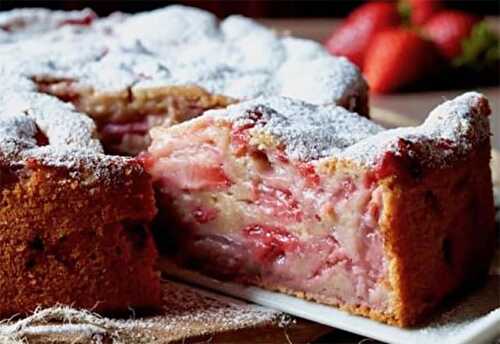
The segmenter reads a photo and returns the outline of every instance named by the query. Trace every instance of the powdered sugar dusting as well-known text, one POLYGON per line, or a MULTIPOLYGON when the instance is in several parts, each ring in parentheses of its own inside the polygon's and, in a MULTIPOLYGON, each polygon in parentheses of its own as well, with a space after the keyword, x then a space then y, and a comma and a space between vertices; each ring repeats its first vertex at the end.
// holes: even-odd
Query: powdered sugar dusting
POLYGON ((293 159, 309 161, 331 156, 339 153, 346 148, 368 137, 381 132, 383 128, 365 118, 350 112, 341 107, 332 105, 320 106, 285 97, 271 97, 269 98, 260 98, 230 106, 224 110, 216 110, 207 112, 208 115, 225 117, 234 122, 236 126, 242 127, 250 123, 255 124, 252 129, 252 133, 265 132, 277 138, 283 145, 287 154, 293 159), (252 119, 255 112, 261 117, 254 123, 252 119))
POLYGON ((226 109, 205 112, 210 116, 227 118, 240 127, 252 124, 252 132, 265 132, 277 138, 291 158, 308 161, 324 158, 335 158, 354 161, 363 166, 372 167, 389 151, 397 155, 410 154, 414 151, 402 152, 399 144, 401 140, 414 145, 422 155, 423 162, 429 166, 444 166, 448 162, 470 152, 476 145, 489 137, 489 125, 487 117, 489 110, 486 99, 478 93, 470 92, 445 103, 435 109, 422 126, 386 130, 365 118, 336 106, 319 106, 288 98, 278 97, 262 98, 230 106, 226 109))
POLYGON ((384 154, 391 152, 397 155, 407 154, 412 155, 418 152, 422 164, 433 167, 445 166, 451 161, 469 152, 478 144, 489 138, 490 133, 488 117, 490 111, 485 98, 480 93, 470 92, 442 104, 433 110, 423 124, 417 127, 400 128, 387 130, 364 140, 346 149, 339 157, 355 160, 364 165, 371 166, 375 165, 384 154), (409 151, 403 152, 399 144, 403 141, 411 147, 409 151))
POLYGON ((61 101, 51 96, 36 92, 35 87, 31 81, 19 77, 0 73, 0 156, 7 158, 13 163, 24 164, 28 161, 34 160, 46 166, 69 168, 70 175, 76 178, 83 177, 95 176, 103 182, 111 182, 116 177, 131 170, 140 168, 138 164, 133 164, 131 159, 122 157, 105 155, 98 139, 95 125, 92 119, 85 115, 76 111, 73 105, 61 101), (39 142, 41 134, 49 142, 39 142))
MULTIPOLYGON (((232 16, 220 22, 214 15, 198 9, 175 5, 157 10, 130 16, 119 16, 111 21, 113 25, 106 24, 107 18, 96 20, 86 26, 67 26, 50 30, 34 39, 28 35, 0 46, 3 62, 0 68, 38 79, 69 79, 84 87, 88 87, 100 92, 123 90, 133 87, 150 87, 197 84, 212 93, 220 94, 239 99, 249 99, 264 95, 286 95, 318 104, 337 103, 347 106, 356 105, 349 102, 350 97, 365 96, 367 87, 358 69, 344 58, 330 56, 322 46, 310 41, 282 36, 247 18, 239 16, 232 16)), ((16 18, 24 13, 13 11, 4 13, 4 17, 16 18)), ((48 14, 42 11, 40 16, 48 14)))

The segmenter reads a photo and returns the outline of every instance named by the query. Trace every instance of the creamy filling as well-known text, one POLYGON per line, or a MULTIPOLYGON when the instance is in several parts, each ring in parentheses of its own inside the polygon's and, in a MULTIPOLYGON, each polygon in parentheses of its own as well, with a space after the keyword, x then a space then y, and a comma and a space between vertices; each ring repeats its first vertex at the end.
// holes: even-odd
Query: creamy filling
POLYGON ((180 253, 185 259, 209 272, 228 276, 253 283, 285 288, 291 291, 304 291, 321 301, 366 306, 382 310, 389 308, 389 289, 387 279, 387 267, 379 225, 382 204, 382 188, 371 182, 366 174, 343 171, 323 172, 318 164, 290 160, 279 147, 259 150, 250 144, 248 133, 233 129, 229 123, 216 122, 207 117, 190 123, 188 129, 156 133, 144 163, 159 188, 168 212, 173 213, 183 227, 180 232, 174 233, 180 253))

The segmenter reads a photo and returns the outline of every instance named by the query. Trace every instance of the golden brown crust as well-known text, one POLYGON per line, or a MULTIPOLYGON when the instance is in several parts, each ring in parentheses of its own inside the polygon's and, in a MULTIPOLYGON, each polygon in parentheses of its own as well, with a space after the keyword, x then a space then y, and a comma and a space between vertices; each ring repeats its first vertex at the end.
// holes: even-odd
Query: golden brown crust
POLYGON ((417 324, 449 294, 468 283, 472 283, 485 276, 494 251, 495 240, 493 203, 491 177, 489 166, 490 145, 486 143, 479 147, 465 159, 447 168, 425 171, 415 181, 404 178, 389 178, 381 182, 385 187, 384 204, 384 216, 381 230, 384 234, 386 251, 390 261, 389 266, 390 282, 395 293, 394 308, 398 326, 408 326, 417 324))
POLYGON ((0 227, 0 317, 33 311, 37 306, 49 306, 57 303, 72 304, 77 307, 91 308, 101 312, 127 311, 127 307, 142 308, 153 308, 161 303, 159 277, 155 268, 156 250, 148 229, 140 224, 150 220, 155 214, 154 200, 149 177, 139 167, 117 169, 113 180, 83 179, 81 174, 77 177, 65 168, 45 166, 34 160, 25 165, 10 164, 4 161, 1 166, 0 227))

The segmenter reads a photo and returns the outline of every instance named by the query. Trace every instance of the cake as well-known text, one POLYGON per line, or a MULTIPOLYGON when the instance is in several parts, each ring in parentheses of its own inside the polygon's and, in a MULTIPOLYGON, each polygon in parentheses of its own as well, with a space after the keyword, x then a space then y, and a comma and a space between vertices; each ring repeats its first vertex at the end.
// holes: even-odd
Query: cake
POLYGON ((338 307, 353 313, 400 326, 410 326, 418 323, 447 296, 462 287, 486 276, 495 245, 494 212, 490 171, 489 108, 487 100, 479 93, 467 93, 436 107, 421 126, 386 130, 365 118, 334 105, 316 105, 284 97, 265 97, 206 112, 201 116, 169 128, 158 127, 151 130, 152 143, 147 153, 141 156, 157 190, 159 208, 164 217, 160 230, 166 238, 161 244, 181 264, 221 278, 252 284, 338 307))
POLYGON ((170 6, 156 11, 134 15, 117 13, 100 19, 90 10, 65 12, 40 9, 19 9, 0 13, 0 178, 2 207, 0 211, 0 224, 3 233, 0 237, 0 317, 28 313, 39 307, 67 304, 104 313, 126 312, 130 309, 156 309, 162 304, 156 263, 157 253, 149 227, 156 213, 155 201, 151 178, 145 171, 139 159, 108 154, 113 153, 133 155, 148 147, 148 129, 156 124, 167 126, 200 115, 204 110, 218 108, 263 94, 287 94, 319 103, 335 103, 367 115, 367 86, 358 70, 344 58, 331 58, 319 44, 278 34, 244 17, 234 16, 220 22, 210 13, 184 6, 170 6))
MULTIPOLYGON (((307 40, 279 34, 247 18, 232 15, 220 22, 213 14, 194 8, 175 5, 152 11, 133 15, 119 14, 85 21, 85 25, 63 25, 54 29, 54 25, 48 25, 44 32, 35 36, 22 34, 29 29, 15 31, 13 27, 2 34, 15 37, 0 46, 2 61, 0 69, 20 75, 35 81, 40 91, 73 103, 76 108, 95 119, 102 142, 108 152, 134 155, 146 148, 149 143, 147 132, 152 126, 177 123, 198 115, 209 109, 225 107, 229 104, 266 95, 288 96, 319 104, 337 104, 364 115, 368 115, 367 86, 358 69, 345 58, 331 56, 320 44, 307 40)), ((15 10, 3 14, 4 22, 10 22, 29 13, 31 17, 47 17, 47 12, 33 9, 27 12, 15 10)), ((52 13, 53 18, 64 16, 60 13, 52 13)))
POLYGON ((344 58, 330 56, 319 44, 277 33, 241 16, 231 16, 221 21, 208 12, 182 6, 172 6, 138 15, 116 14, 100 19, 90 10, 65 12, 31 9, 0 12, 0 184, 2 206, 0 210, 0 317, 28 313, 39 307, 67 304, 104 313, 156 308, 162 304, 155 244, 149 228, 154 224, 159 245, 182 264, 225 278, 256 285, 332 305, 360 315, 402 326, 414 325, 454 290, 485 275, 494 245, 493 212, 491 189, 488 102, 478 93, 468 93, 436 108, 421 127, 386 130, 368 120, 367 87, 358 69, 344 58))
POLYGON ((93 121, 85 115, 77 112, 73 106, 38 92, 34 84, 21 78, 0 75, 0 287, 0 317, 30 313, 39 307, 65 304, 111 314, 130 312, 132 308, 138 310, 156 310, 162 303, 159 274, 156 268, 157 252, 149 227, 150 222, 156 213, 155 201, 150 178, 136 159, 104 154, 93 121))

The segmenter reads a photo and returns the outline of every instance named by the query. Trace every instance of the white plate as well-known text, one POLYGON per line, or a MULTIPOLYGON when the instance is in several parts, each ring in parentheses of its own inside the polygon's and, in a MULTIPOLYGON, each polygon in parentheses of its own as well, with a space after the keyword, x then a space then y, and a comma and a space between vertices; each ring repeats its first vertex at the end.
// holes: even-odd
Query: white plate
POLYGON ((195 272, 181 269, 169 269, 163 271, 171 270, 167 275, 186 282, 217 291, 291 314, 298 317, 389 343, 430 343, 451 344, 474 343, 490 343, 496 338, 500 338, 500 276, 491 276, 490 280, 484 287, 468 296, 459 303, 440 315, 426 327, 414 329, 404 329, 384 324, 365 318, 351 315, 332 307, 307 301, 294 297, 253 287, 218 281, 195 272))

